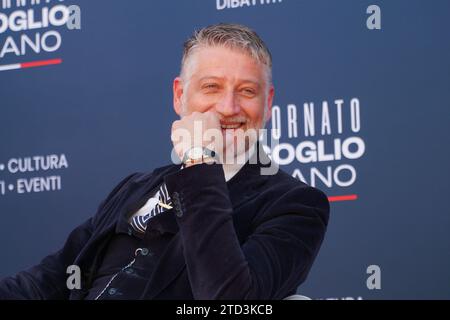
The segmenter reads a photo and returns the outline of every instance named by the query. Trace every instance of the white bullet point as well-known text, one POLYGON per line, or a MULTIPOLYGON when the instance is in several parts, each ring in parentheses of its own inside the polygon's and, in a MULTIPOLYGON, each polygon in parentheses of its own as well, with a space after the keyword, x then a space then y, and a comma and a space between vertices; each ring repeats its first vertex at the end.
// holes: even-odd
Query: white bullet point
POLYGON ((0 171, 3 171, 5 167, 4 164, 0 164, 0 171))
POLYGON ((14 185, 10 184, 9 185, 8 187, 11 192, 14 188, 14 185))

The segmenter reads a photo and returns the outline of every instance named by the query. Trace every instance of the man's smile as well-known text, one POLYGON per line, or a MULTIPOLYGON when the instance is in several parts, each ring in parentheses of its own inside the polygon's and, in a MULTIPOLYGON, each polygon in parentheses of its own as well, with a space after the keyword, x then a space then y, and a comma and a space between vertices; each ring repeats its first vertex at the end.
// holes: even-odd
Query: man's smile
POLYGON ((246 122, 221 122, 221 128, 222 130, 233 129, 237 129, 242 127, 245 123, 246 122))

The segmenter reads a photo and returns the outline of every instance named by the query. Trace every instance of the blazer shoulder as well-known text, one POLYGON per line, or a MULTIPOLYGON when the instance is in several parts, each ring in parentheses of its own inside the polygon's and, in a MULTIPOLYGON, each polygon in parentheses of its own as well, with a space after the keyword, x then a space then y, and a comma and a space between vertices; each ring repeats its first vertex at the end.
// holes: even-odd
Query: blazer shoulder
POLYGON ((318 210, 328 217, 329 209, 329 203, 327 195, 321 190, 311 186, 288 174, 280 169, 276 175, 272 176, 269 180, 267 189, 273 194, 274 201, 288 203, 293 203, 298 205, 310 207, 318 210))
POLYGON ((139 183, 142 182, 146 182, 154 178, 162 177, 168 174, 177 170, 179 170, 180 166, 178 165, 170 164, 172 165, 168 165, 161 167, 155 168, 153 171, 149 172, 137 172, 134 181, 139 183))
POLYGON ((178 166, 174 165, 169 165, 157 168, 150 172, 136 172, 132 173, 121 179, 119 183, 115 185, 115 186, 103 202, 106 202, 115 196, 128 189, 131 185, 147 183, 149 181, 153 179, 157 179, 159 176, 163 176, 171 171, 176 170, 178 166))
POLYGON ((303 191, 312 192, 323 192, 318 189, 311 186, 298 179, 293 177, 284 171, 280 169, 275 175, 270 176, 267 183, 269 188, 271 187, 277 190, 281 195, 291 190, 303 191))
POLYGON ((127 183, 125 182, 138 183, 144 183, 158 176, 163 175, 163 176, 170 172, 179 168, 179 166, 171 164, 172 165, 168 165, 161 167, 156 168, 152 171, 146 172, 135 172, 129 175, 120 182, 119 185, 121 184, 123 185, 127 183))

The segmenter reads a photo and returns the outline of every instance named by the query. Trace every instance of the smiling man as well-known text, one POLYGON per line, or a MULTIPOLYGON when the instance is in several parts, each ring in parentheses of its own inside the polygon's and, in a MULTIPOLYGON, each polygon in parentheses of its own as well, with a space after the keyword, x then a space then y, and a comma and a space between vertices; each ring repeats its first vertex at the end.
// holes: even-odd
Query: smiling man
POLYGON ((197 135, 202 138, 206 135, 216 137, 213 130, 220 130, 223 134, 215 141, 205 139, 200 147, 207 147, 208 143, 217 152, 222 164, 226 165, 238 162, 237 156, 253 147, 259 133, 259 129, 263 128, 270 115, 274 91, 271 81, 271 55, 259 39, 258 47, 245 49, 247 39, 243 35, 238 35, 232 40, 225 41, 219 46, 208 42, 220 36, 220 31, 212 28, 199 31, 193 38, 186 42, 182 64, 181 76, 176 78, 173 85, 174 97, 174 107, 181 120, 174 122, 172 129, 172 137, 186 137, 182 134, 176 134, 177 130, 184 129, 183 134, 187 131, 192 140, 184 141, 178 145, 174 138, 175 152, 182 157, 188 149, 194 145, 193 137, 197 135), (199 123, 199 133, 194 130, 194 123, 199 123))
POLYGON ((172 141, 175 152, 183 162, 157 169, 150 173, 135 173, 124 179, 101 204, 96 215, 74 230, 61 250, 45 258, 39 265, 0 282, 0 298, 61 299, 282 299, 295 293, 298 287, 306 278, 320 247, 325 234, 329 213, 327 197, 321 192, 297 180, 280 170, 268 176, 263 169, 270 161, 257 141, 259 131, 269 119, 274 92, 271 75, 271 56, 266 46, 256 33, 245 26, 233 24, 217 24, 197 31, 185 44, 180 76, 173 81, 174 109, 181 118, 172 124, 172 141), (81 269, 81 281, 79 286, 70 286, 66 271, 72 264, 81 269), (242 154, 245 162, 238 161, 242 154))

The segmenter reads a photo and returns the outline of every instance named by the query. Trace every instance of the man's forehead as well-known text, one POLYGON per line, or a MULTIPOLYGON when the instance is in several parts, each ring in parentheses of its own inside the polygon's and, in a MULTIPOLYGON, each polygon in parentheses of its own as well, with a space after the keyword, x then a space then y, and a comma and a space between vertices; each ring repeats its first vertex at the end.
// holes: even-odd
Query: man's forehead
POLYGON ((234 57, 232 58, 249 64, 260 65, 260 62, 251 55, 251 53, 243 49, 235 48, 230 48, 223 46, 206 46, 202 47, 198 47, 191 53, 191 57, 195 60, 199 57, 202 62, 222 61, 224 57, 234 57))
POLYGON ((241 49, 233 49, 221 46, 214 47, 202 47, 193 52, 193 56, 203 64, 206 64, 222 62, 230 62, 231 58, 235 62, 245 63, 247 65, 252 65, 256 66, 261 67, 260 63, 248 52, 241 49))
POLYGON ((203 48, 198 48, 197 52, 193 53, 192 60, 190 61, 191 77, 198 81, 202 81, 206 79, 211 79, 222 80, 231 77, 237 77, 241 81, 252 82, 256 84, 260 84, 265 81, 264 74, 265 66, 260 63, 249 54, 241 50, 231 49, 224 47, 207 47, 203 48))
MULTIPOLYGON (((204 76, 198 77, 198 82, 215 81, 222 81, 226 80, 226 76, 219 76, 221 75, 215 76, 211 75, 208 75, 204 76)), ((263 81, 263 79, 261 78, 251 77, 247 76, 237 79, 241 82, 246 83, 250 83, 260 86, 263 81)))

